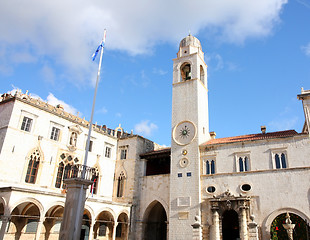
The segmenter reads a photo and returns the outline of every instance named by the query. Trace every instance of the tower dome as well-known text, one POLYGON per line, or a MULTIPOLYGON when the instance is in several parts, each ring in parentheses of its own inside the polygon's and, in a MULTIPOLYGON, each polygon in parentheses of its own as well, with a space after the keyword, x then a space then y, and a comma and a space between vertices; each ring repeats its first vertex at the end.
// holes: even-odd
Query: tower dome
POLYGON ((180 47, 185 47, 190 45, 196 47, 200 48, 201 50, 201 44, 199 40, 195 37, 190 34, 189 35, 185 37, 185 38, 181 40, 180 45, 179 47, 182 48, 180 47))

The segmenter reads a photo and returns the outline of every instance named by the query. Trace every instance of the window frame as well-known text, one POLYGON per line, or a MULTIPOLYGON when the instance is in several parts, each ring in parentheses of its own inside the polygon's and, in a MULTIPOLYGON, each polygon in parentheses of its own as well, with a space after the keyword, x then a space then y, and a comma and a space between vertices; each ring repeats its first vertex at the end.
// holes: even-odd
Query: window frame
POLYGON ((287 148, 279 148, 277 149, 271 149, 271 160, 273 169, 285 169, 289 168, 288 156, 287 152, 287 148), (279 168, 278 166, 276 156, 278 156, 279 164, 279 168), (283 160, 282 156, 284 156, 284 159, 285 167, 283 167, 283 160))
POLYGON ((203 170, 202 175, 212 175, 217 173, 216 162, 216 155, 208 155, 203 157, 203 161, 202 166, 203 164, 202 172, 203 170))
POLYGON ((38 117, 38 116, 27 111, 23 110, 21 110, 21 113, 19 122, 18 129, 24 132, 32 133, 35 125, 36 120, 38 117), (31 122, 28 130, 25 129, 26 126, 24 126, 24 119, 26 118, 31 120, 31 122))
POLYGON ((105 146, 105 157, 107 158, 111 158, 112 152, 112 147, 110 146, 105 146))
POLYGON ((250 151, 246 151, 244 152, 240 152, 234 153, 235 157, 235 166, 236 172, 247 172, 251 171, 251 164, 250 151), (242 170, 241 168, 241 164, 240 159, 242 162, 242 170))

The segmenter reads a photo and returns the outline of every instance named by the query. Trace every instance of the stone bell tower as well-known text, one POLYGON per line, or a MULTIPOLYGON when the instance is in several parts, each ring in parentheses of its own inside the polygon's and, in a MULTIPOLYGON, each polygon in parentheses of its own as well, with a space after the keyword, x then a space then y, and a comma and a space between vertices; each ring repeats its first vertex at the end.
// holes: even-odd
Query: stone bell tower
POLYGON ((209 139, 208 104, 207 75, 207 66, 204 61, 204 54, 199 40, 193 36, 189 35, 180 42, 179 50, 173 64, 173 85, 172 108, 172 129, 171 152, 170 196, 169 233, 169 239, 173 240, 180 239, 193 239, 193 224, 195 221, 195 232, 196 239, 201 239, 201 231, 197 230, 197 219, 200 219, 200 205, 201 201, 200 186, 200 156, 199 145, 209 139))

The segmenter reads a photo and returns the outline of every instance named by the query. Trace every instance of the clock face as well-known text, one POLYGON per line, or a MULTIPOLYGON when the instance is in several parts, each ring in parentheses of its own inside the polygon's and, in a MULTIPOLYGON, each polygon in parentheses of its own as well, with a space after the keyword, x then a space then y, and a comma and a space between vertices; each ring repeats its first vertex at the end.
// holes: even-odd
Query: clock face
POLYGON ((185 145, 190 143, 193 139, 195 137, 196 131, 195 125, 191 122, 187 121, 182 121, 184 122, 180 122, 175 128, 173 133, 173 137, 176 143, 177 143, 180 145, 185 145))

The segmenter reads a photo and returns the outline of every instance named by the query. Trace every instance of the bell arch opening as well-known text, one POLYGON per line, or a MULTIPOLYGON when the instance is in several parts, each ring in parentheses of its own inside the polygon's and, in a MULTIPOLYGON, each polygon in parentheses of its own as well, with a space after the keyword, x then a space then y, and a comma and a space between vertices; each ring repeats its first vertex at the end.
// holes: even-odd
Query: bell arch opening
POLYGON ((181 77, 181 81, 185 81, 190 80, 192 76, 190 75, 192 75, 191 71, 191 67, 190 63, 186 62, 182 64, 180 69, 181 77))
POLYGON ((146 240, 166 240, 167 238, 167 215, 165 210, 161 203, 157 201, 151 203, 147 209, 145 213, 144 219, 143 224, 144 222, 144 230, 143 239, 146 240))

